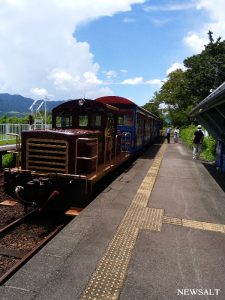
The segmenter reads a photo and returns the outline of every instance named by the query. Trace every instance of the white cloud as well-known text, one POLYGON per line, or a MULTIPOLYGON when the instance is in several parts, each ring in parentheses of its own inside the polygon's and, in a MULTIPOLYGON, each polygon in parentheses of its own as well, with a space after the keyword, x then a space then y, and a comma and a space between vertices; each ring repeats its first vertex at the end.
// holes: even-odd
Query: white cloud
POLYGON ((136 20, 133 18, 124 18, 123 21, 125 23, 134 23, 136 20))
POLYGON ((73 75, 68 72, 64 70, 55 68, 50 73, 48 77, 49 80, 52 81, 53 84, 57 90, 66 91, 68 91, 71 87, 75 86, 75 84, 79 82, 80 78, 79 76, 73 75))
POLYGON ((176 62, 177 63, 173 63, 170 68, 167 69, 166 74, 169 75, 170 73, 179 69, 183 70, 187 70, 186 69, 183 64, 176 62))
POLYGON ((213 0, 215 1, 207 0, 198 0, 197 3, 197 9, 203 9, 207 10, 212 19, 215 20, 217 19, 219 22, 223 20, 224 18, 224 14, 225 14, 224 10, 225 8, 225 4, 224 0, 213 0))
MULTIPOLYGON (((145 81, 143 77, 137 77, 133 78, 130 78, 125 80, 121 82, 121 84, 126 85, 139 85, 139 84, 154 85, 161 86, 163 82, 162 79, 155 79, 147 80, 145 81)), ((166 80, 165 78, 164 80, 166 80)))
POLYGON ((83 75, 84 80, 85 78, 85 83, 97 85, 101 84, 102 82, 103 81, 99 80, 95 74, 91 72, 85 72, 83 75))
POLYGON ((102 72, 107 78, 108 79, 112 79, 117 77, 117 72, 113 70, 108 70, 110 71, 102 71, 102 72))
POLYGON ((160 79, 151 79, 153 80, 149 80, 145 82, 145 84, 156 85, 161 86, 162 84, 162 80, 160 79))
POLYGON ((127 79, 121 82, 123 83, 120 84, 135 85, 143 83, 143 77, 137 77, 133 78, 127 79))
POLYGON ((144 9, 146 12, 157 11, 177 11, 191 9, 195 8, 195 7, 194 3, 186 3, 180 4, 180 3, 178 4, 171 4, 165 5, 149 6, 145 6, 144 9))
POLYGON ((152 18, 151 21, 155 26, 160 27, 165 25, 171 22, 171 20, 167 18, 168 19, 160 19, 152 18))
POLYGON ((201 52, 204 48, 204 44, 208 44, 208 40, 206 36, 206 34, 210 29, 214 34, 213 36, 216 40, 220 35, 224 40, 225 36, 225 21, 224 23, 225 15, 225 1, 223 0, 197 0, 196 7, 196 9, 200 10, 204 10, 208 14, 209 18, 209 22, 206 22, 203 26, 198 32, 194 32, 190 33, 184 38, 184 42, 196 53, 197 53, 201 52))
POLYGON ((97 1, 93 0, 31 0, 0 0, 0 17, 1 21, 0 30, 0 38, 1 42, 0 53, 0 92, 18 93, 27 96, 38 95, 38 90, 45 91, 55 99, 65 99, 79 97, 84 94, 97 96, 103 92, 113 93, 110 89, 105 87, 100 87, 101 82, 98 78, 98 74, 100 67, 98 63, 94 61, 94 57, 90 50, 89 44, 85 42, 79 42, 72 36, 78 25, 104 16, 111 16, 118 12, 123 12, 131 10, 131 5, 137 3, 143 3, 145 0, 101 0, 97 1))
POLYGON ((45 97, 50 96, 47 91, 46 89, 42 88, 32 88, 31 90, 31 94, 32 92, 34 96, 38 96, 38 98, 42 98, 45 97))
POLYGON ((203 33, 205 34, 189 33, 184 39, 184 41, 188 47, 190 47, 195 53, 199 53, 204 49, 204 45, 208 43, 208 41, 205 36, 207 31, 203 33))

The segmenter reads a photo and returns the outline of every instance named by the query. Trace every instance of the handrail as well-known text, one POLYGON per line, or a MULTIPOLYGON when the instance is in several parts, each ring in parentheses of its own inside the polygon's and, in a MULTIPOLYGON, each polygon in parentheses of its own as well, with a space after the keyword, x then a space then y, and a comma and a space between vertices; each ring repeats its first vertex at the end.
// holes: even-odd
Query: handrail
MULTIPOLYGON (((120 133, 116 135, 115 140, 115 159, 116 161, 117 151, 118 143, 118 139, 120 136, 122 141, 122 134, 120 133)), ((120 150, 120 155, 121 153, 121 148, 120 150)))
POLYGON ((110 140, 110 148, 109 146, 110 157, 109 162, 110 160, 110 164, 111 166, 112 151, 112 136, 110 135, 105 135, 105 142, 104 157, 104 166, 106 165, 106 161, 107 151, 108 149, 107 148, 108 142, 106 141, 110 140))
POLYGON ((7 135, 14 136, 16 137, 16 151, 12 150, 11 152, 10 150, 7 152, 10 152, 14 154, 15 154, 16 160, 16 168, 19 168, 20 162, 19 164, 20 160, 21 145, 20 140, 20 135, 15 133, 7 133, 7 135))
POLYGON ((7 133, 7 135, 14 136, 16 137, 16 150, 20 150, 20 135, 15 133, 7 133))

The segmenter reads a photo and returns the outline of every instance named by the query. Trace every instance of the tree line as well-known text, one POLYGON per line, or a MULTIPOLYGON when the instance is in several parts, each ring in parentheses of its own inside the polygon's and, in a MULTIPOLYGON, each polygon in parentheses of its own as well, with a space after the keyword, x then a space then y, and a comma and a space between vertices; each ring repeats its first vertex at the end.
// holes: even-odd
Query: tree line
POLYGON ((164 119, 164 123, 170 123, 176 126, 186 126, 192 123, 194 120, 190 118, 189 114, 194 106, 195 106, 206 97, 215 89, 225 81, 225 41, 222 41, 220 37, 214 40, 213 36, 213 32, 209 31, 208 36, 209 41, 207 45, 204 46, 204 50, 199 54, 188 57, 183 61, 184 66, 184 70, 178 69, 169 74, 166 81, 164 82, 159 91, 155 92, 152 99, 142 107, 152 112, 163 119, 164 119))
MULTIPOLYGON (((22 117, 12 116, 10 116, 4 115, 0 116, 0 124, 4 124, 8 123, 13 124, 32 124, 30 123, 34 122, 34 117, 33 115, 31 120, 31 115, 28 114, 22 117)), ((46 122, 47 124, 51 124, 52 120, 52 116, 51 112, 47 112, 47 118, 46 122)), ((40 113, 43 119, 44 119, 44 113, 42 110, 40 113)))

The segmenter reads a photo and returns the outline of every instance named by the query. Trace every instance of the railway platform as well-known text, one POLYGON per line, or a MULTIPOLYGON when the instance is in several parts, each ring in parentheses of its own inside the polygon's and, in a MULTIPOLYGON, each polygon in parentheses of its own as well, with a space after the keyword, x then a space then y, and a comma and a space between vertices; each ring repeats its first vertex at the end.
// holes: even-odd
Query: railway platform
POLYGON ((181 144, 172 144, 161 143, 153 145, 113 182, 84 210, 63 229, 60 233, 0 288, 0 299, 12 300, 25 299, 62 299, 66 300, 87 299, 119 299, 123 300, 164 299, 225 299, 225 181, 224 175, 216 172, 213 165, 192 159, 191 153, 181 144))

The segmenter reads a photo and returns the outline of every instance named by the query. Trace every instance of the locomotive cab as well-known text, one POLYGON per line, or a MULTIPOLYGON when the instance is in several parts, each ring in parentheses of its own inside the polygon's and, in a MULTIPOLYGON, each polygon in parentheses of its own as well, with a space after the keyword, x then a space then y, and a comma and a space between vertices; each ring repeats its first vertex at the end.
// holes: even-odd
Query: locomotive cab
MULTIPOLYGON (((92 100, 81 99, 68 102, 59 106, 53 110, 52 120, 53 128, 57 130, 75 129, 76 131, 80 133, 80 137, 76 141, 76 149, 75 158, 79 156, 77 163, 84 165, 86 160, 92 156, 97 156, 97 165, 107 161, 116 155, 119 151, 119 139, 117 136, 117 129, 118 109, 110 105, 101 105, 97 104, 92 100), (83 161, 81 160, 83 155, 83 161)), ((89 173, 88 168, 84 168, 83 172, 89 173)), ((75 170, 75 173, 81 174, 79 170, 75 170)))

